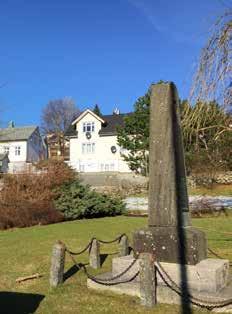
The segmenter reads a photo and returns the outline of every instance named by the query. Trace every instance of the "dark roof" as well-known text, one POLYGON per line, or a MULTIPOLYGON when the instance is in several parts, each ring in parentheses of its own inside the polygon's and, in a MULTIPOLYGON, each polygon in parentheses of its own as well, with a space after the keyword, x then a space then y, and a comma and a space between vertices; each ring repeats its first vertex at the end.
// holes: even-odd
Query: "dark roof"
POLYGON ((126 113, 128 114, 118 114, 106 115, 102 116, 102 118, 105 122, 105 124, 103 124, 101 129, 99 132, 99 134, 100 136, 115 135, 117 134, 117 127, 124 127, 124 117, 130 115, 130 113, 126 113))
POLYGON ((12 127, 8 128, 0 129, 0 142, 3 141, 12 141, 27 140, 37 128, 36 126, 27 126, 23 127, 12 127))
MULTIPOLYGON (((124 117, 129 115, 132 113, 127 113, 125 114, 118 114, 106 115, 102 115, 101 117, 105 122, 102 126, 101 130, 99 131, 99 135, 101 136, 105 136, 116 135, 117 133, 117 127, 119 126, 123 127, 124 125, 124 117)), ((65 133, 66 136, 71 136, 69 137, 75 136, 77 135, 77 131, 75 129, 75 125, 70 125, 70 126, 65 133)))

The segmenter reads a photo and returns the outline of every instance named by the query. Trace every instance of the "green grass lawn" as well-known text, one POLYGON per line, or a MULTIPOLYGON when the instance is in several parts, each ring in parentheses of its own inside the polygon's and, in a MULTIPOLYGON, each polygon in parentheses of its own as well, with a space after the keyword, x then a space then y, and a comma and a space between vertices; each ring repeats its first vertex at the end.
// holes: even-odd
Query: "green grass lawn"
MULTIPOLYGON (((121 296, 108 293, 102 293, 86 289, 86 277, 82 271, 77 273, 65 281, 63 285, 56 289, 49 289, 49 275, 51 248, 55 241, 59 239, 65 242, 70 249, 78 251, 84 247, 89 241, 91 237, 95 236, 100 239, 109 240, 124 232, 131 236, 134 230, 146 225, 146 218, 138 218, 121 216, 121 217, 74 221, 45 226, 38 226, 29 228, 9 230, 0 232, 0 258, 1 262, 0 273, 0 291, 7 291, 40 294, 45 296, 36 312, 41 314, 72 313, 157 313, 180 313, 179 306, 159 305, 154 309, 148 310, 140 305, 139 299, 127 296, 121 296), (16 278, 33 274, 37 272, 44 275, 42 278, 29 281, 19 284, 14 283, 16 278)), ((216 218, 209 218, 193 219, 194 226, 198 227, 205 231, 207 235, 209 246, 216 251, 219 255, 232 260, 232 217, 222 217, 216 218)), ((101 253, 113 253, 117 251, 117 244, 103 245, 101 253)), ((110 269, 112 254, 105 262, 102 269, 97 271, 88 270, 95 274, 110 269)), ((83 255, 78 258, 78 262, 88 262, 87 255, 83 255)), ((66 263, 66 270, 73 266, 71 261, 67 256, 66 263)), ((193 313, 206 313, 208 312, 196 309, 193 313)), ((4 314, 1 307, 0 312, 4 314)))

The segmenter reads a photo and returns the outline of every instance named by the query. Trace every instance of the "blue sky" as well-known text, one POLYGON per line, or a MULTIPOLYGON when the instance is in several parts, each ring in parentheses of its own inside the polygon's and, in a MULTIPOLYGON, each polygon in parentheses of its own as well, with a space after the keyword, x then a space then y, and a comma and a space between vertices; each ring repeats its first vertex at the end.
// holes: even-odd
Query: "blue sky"
POLYGON ((181 98, 187 98, 191 81, 191 76, 201 49, 207 38, 213 22, 218 15, 223 11, 230 0, 93 0, 5 0, 0 3, 1 18, 0 23, 0 36, 1 40, 0 59, 0 116, 0 123, 3 125, 12 119, 17 125, 40 124, 41 109, 47 104, 49 100, 66 97, 72 97, 81 110, 98 103, 103 113, 110 114, 115 107, 119 107, 122 112, 132 111, 135 100, 145 93, 151 83, 161 79, 174 81, 177 85, 181 98))

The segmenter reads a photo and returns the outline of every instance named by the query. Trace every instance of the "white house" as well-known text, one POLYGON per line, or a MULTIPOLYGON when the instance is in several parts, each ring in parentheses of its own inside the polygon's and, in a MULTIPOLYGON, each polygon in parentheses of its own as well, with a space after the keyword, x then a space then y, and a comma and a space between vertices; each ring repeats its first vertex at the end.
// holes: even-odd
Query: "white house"
POLYGON ((39 127, 35 126, 15 127, 13 122, 10 122, 9 127, 0 129, 0 153, 8 153, 9 162, 8 166, 9 168, 9 172, 18 172, 23 171, 28 168, 29 165, 40 160, 45 159, 47 155, 46 148, 39 131, 39 127))
POLYGON ((123 127, 124 123, 123 118, 126 114, 115 113, 111 115, 98 116, 95 113, 88 109, 78 116, 72 123, 69 129, 67 130, 66 135, 70 142, 70 157, 69 164, 78 171, 83 172, 103 172, 107 171, 126 172, 131 172, 127 164, 123 159, 121 155, 122 150, 117 143, 117 126, 123 127))

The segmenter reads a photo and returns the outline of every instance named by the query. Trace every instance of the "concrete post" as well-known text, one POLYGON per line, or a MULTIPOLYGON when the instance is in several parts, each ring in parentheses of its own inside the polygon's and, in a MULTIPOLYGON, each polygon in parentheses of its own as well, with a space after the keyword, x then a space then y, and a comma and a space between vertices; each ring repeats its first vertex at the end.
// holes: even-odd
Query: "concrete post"
POLYGON ((119 255, 120 257, 124 256, 129 255, 129 244, 128 237, 125 235, 123 235, 120 240, 119 245, 119 255))
POLYGON ((156 300, 156 277, 154 263, 155 262, 154 255, 150 253, 142 253, 140 256, 140 290, 141 304, 147 307, 152 307, 157 303, 156 300))
POLYGON ((97 239, 93 239, 92 244, 90 249, 89 258, 89 263, 92 268, 97 269, 101 267, 100 262, 100 245, 97 239))
POLYGON ((61 242, 59 241, 54 244, 52 251, 51 265, 50 276, 50 286, 53 287, 57 287, 58 285, 63 283, 63 279, 65 260, 65 245, 61 242))

